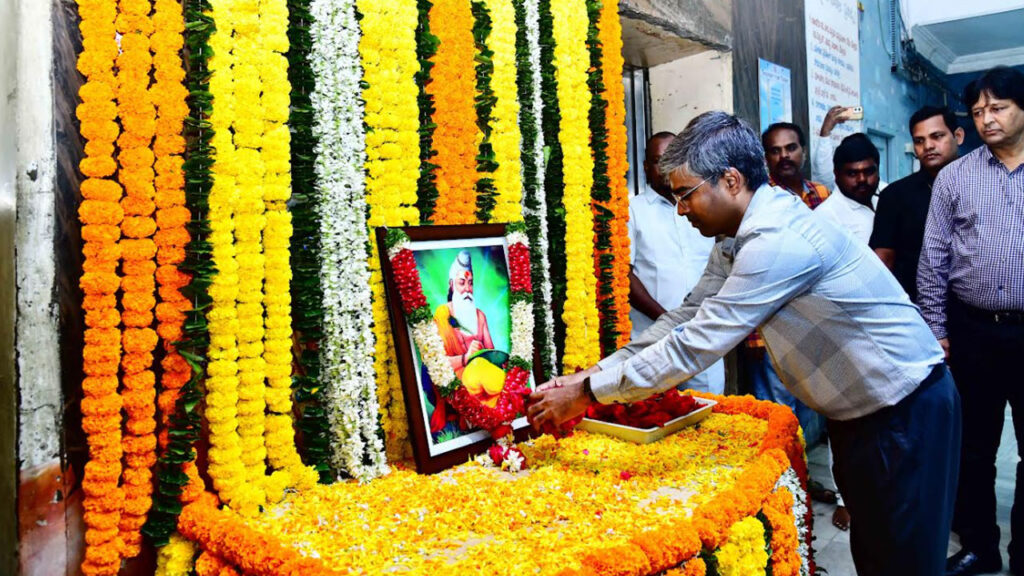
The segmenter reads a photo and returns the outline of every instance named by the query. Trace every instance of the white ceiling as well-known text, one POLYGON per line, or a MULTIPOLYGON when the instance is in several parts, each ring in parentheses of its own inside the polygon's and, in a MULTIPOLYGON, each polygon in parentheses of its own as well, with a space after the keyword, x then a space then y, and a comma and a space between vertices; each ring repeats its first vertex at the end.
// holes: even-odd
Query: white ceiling
POLYGON ((949 74, 978 71, 1000 64, 1011 66, 1024 65, 1024 2, 1014 2, 1007 0, 974 0, 970 2, 943 0, 904 0, 902 11, 904 22, 918 51, 942 71, 949 74))

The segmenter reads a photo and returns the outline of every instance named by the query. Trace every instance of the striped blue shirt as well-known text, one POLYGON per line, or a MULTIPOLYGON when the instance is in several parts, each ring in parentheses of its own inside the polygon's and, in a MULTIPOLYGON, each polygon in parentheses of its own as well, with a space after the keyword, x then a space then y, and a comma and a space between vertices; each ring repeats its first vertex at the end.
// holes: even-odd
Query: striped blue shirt
POLYGON ((1024 311, 1024 164, 1011 172, 991 152, 987 146, 983 146, 950 164, 939 173, 934 184, 918 271, 919 302, 925 319, 937 338, 946 338, 947 296, 951 293, 967 305, 991 311, 1024 311))
POLYGON ((865 243, 808 209, 797 197, 781 189, 765 185, 754 194, 734 238, 717 242, 701 280, 680 307, 668 312, 631 343, 599 363, 602 370, 591 376, 591 389, 601 403, 635 401, 677 385, 699 373, 743 340, 755 328, 760 331, 781 380, 798 399, 829 418, 847 421, 895 404, 912 392, 943 359, 943 352, 900 285, 865 243))

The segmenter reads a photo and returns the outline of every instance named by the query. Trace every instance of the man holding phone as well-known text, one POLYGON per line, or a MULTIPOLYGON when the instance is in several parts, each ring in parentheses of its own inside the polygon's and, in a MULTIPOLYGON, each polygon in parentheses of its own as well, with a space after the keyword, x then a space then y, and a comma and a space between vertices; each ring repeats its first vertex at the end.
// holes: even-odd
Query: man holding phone
POLYGON ((812 176, 830 190, 834 189, 836 184, 834 174, 833 157, 835 146, 831 138, 832 132, 838 124, 863 119, 863 108, 859 106, 847 106, 835 105, 826 114, 819 132, 820 138, 814 142, 811 152, 811 160, 812 176))

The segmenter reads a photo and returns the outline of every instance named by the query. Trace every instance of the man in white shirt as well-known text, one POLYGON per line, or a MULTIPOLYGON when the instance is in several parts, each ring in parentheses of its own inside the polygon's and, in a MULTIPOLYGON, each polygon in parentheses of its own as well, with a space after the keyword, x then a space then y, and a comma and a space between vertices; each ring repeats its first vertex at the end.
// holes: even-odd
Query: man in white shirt
POLYGON ((826 217, 839 226, 845 228, 865 244, 869 242, 873 226, 879 188, 879 153, 868 137, 861 133, 855 133, 843 139, 833 155, 834 173, 838 194, 834 192, 817 208, 816 214, 826 217))
MULTIPOLYGON (((701 277, 715 240, 702 236, 686 219, 678 215, 667 183, 657 167, 663 153, 675 135, 669 132, 659 132, 648 139, 643 167, 647 183, 643 192, 631 199, 628 227, 631 249, 630 294, 632 331, 630 336, 634 339, 666 311, 677 308, 701 277)), ((719 360, 704 372, 687 382, 687 388, 720 394, 724 393, 724 364, 719 360)))

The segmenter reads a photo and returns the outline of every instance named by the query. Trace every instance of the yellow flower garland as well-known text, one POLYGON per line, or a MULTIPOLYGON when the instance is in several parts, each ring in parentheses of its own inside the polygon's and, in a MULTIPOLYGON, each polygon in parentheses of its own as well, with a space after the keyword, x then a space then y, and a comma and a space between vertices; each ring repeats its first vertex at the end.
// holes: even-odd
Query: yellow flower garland
MULTIPOLYGON (((290 239, 292 235, 292 220, 286 204, 291 195, 290 150, 290 133, 287 125, 290 109, 290 85, 287 74, 288 62, 285 54, 289 46, 287 34, 288 12, 286 0, 262 0, 260 10, 260 38, 261 42, 260 77, 263 83, 263 106, 265 110, 265 126, 261 152, 265 173, 262 189, 266 210, 266 223, 263 233, 263 249, 265 261, 265 306, 266 310, 264 344, 266 387, 265 445, 268 461, 286 485, 305 489, 316 483, 319 474, 303 464, 296 448, 292 416, 291 379, 293 357, 292 352, 290 239)), ((268 488, 268 495, 276 497, 280 492, 268 488)))
POLYGON ((719 571, 722 576, 756 576, 765 574, 769 557, 766 551, 765 534, 764 525, 757 518, 747 517, 730 527, 728 539, 715 554, 719 562, 719 571))
POLYGON ((497 99, 491 111, 491 133, 490 140, 498 167, 492 176, 496 192, 496 203, 490 218, 495 222, 510 222, 522 220, 522 189, 520 151, 521 136, 518 123, 519 109, 517 86, 516 34, 515 9, 509 0, 483 0, 490 13, 492 28, 487 40, 488 48, 494 53, 492 59, 494 69, 491 79, 491 87, 497 99))
POLYGON ((590 64, 586 39, 589 22, 585 3, 578 0, 552 0, 551 7, 555 45, 554 50, 559 107, 561 116, 559 139, 563 149, 564 181, 563 203, 566 222, 566 299, 562 317, 567 329, 562 368, 566 374, 594 365, 600 358, 599 339, 599 321, 596 306, 596 282, 593 266, 593 217, 590 205, 590 193, 593 182, 593 160, 589 146, 590 138, 588 116, 590 105, 586 74, 590 64))
MULTIPOLYGON (((416 0, 398 0, 387 2, 376 0, 357 0, 357 7, 362 16, 360 24, 362 32, 359 49, 367 87, 362 94, 365 101, 365 121, 370 129, 367 133, 366 192, 370 211, 368 223, 371 228, 384 225, 399 226, 420 223, 416 205, 419 170, 418 91, 413 75, 420 69, 416 53, 415 31, 418 20, 416 0)), ((394 461, 411 455, 403 396, 394 353, 379 258, 375 238, 371 233, 370 267, 375 331, 375 368, 377 375, 378 397, 388 459, 394 461)))
POLYGON ((192 573, 197 547, 194 543, 175 532, 171 536, 168 544, 160 548, 158 552, 155 576, 188 576, 192 573))
POLYGON ((248 513, 255 512, 263 499, 256 484, 246 481, 241 445, 238 432, 237 404, 239 400, 238 341, 239 322, 236 307, 239 290, 239 268, 234 241, 234 207, 239 198, 236 176, 239 160, 231 133, 236 111, 233 42, 235 0, 211 0, 212 15, 217 27, 209 42, 212 52, 209 63, 211 74, 209 89, 213 97, 213 106, 209 120, 215 133, 210 145, 216 152, 212 169, 213 182, 209 195, 210 242, 213 262, 217 272, 208 291, 213 303, 207 314, 210 342, 205 416, 208 422, 210 447, 208 472, 222 500, 248 513))
POLYGON ((261 49, 260 0, 235 0, 232 25, 234 32, 233 36, 235 117, 233 125, 236 154, 236 182, 239 200, 233 207, 235 251, 238 268, 237 318, 238 322, 238 393, 237 414, 242 463, 249 483, 258 484, 265 475, 266 448, 264 442, 265 385, 264 334, 264 292, 265 258, 263 253, 262 236, 266 222, 262 185, 266 170, 260 148, 263 143, 266 119, 261 94, 267 85, 260 76, 266 55, 261 49))

